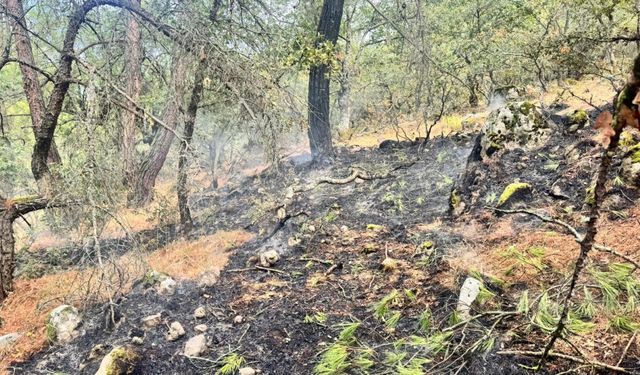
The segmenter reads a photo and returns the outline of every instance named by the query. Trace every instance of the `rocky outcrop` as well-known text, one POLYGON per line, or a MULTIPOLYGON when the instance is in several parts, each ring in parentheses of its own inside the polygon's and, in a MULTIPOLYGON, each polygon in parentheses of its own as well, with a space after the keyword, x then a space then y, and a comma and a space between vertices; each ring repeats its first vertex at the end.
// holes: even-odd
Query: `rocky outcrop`
POLYGON ((61 305, 49 313, 46 324, 46 334, 49 341, 64 344, 69 342, 83 333, 80 327, 83 320, 75 307, 68 305, 61 305))
POLYGON ((491 112, 482 129, 481 146, 481 154, 483 158, 491 157, 492 155, 501 150, 509 150, 517 148, 534 149, 540 147, 549 139, 551 132, 548 124, 543 117, 539 108, 531 102, 524 101, 520 102, 509 102, 491 112))
POLYGON ((119 346, 116 347, 104 357, 98 370, 95 375, 121 375, 132 374, 136 369, 136 365, 140 357, 135 348, 131 346, 119 346))

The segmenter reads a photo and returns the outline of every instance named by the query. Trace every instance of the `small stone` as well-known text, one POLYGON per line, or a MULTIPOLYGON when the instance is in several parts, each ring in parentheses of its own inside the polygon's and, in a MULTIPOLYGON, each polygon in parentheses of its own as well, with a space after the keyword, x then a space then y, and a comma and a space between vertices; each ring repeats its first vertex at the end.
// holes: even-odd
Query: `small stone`
POLYGON ((193 314, 194 318, 199 319, 206 317, 207 314, 205 308, 201 306, 197 308, 196 308, 193 314))
POLYGON ((287 243, 289 247, 294 247, 300 245, 301 241, 301 240, 293 236, 291 237, 289 237, 287 243))
POLYGON ((168 277, 167 278, 161 281, 158 286, 157 289, 158 294, 165 296, 169 296, 174 294, 176 289, 177 283, 172 278, 168 277))
POLYGON ((200 275, 198 281, 198 286, 202 288, 206 287, 210 287, 214 286, 217 282, 219 278, 220 274, 220 270, 215 270, 211 271, 208 271, 201 274, 200 275))
POLYGON ((244 320, 244 319, 242 315, 239 315, 235 316, 233 320, 234 324, 242 324, 244 320))
POLYGON ((140 346, 144 344, 144 337, 134 336, 131 340, 132 343, 136 345, 140 346))
POLYGON ((201 355, 206 349, 207 346, 205 334, 200 334, 193 337, 188 340, 185 344, 184 355, 188 357, 197 357, 201 355))
POLYGON ((316 229, 315 225, 310 225, 307 227, 308 231, 312 233, 316 231, 316 229))
POLYGON ((61 305, 50 312, 46 324, 46 333, 49 340, 53 342, 67 343, 83 333, 78 329, 82 322, 82 320, 77 310, 73 307, 69 305, 61 305))
POLYGON ((260 254, 259 258, 261 267, 270 267, 274 265, 278 262, 280 258, 278 254, 275 250, 269 250, 260 254))
POLYGON ((0 336, 0 352, 10 348, 20 337, 20 334, 16 333, 11 333, 6 335, 0 336))
POLYGON ((194 327, 194 329, 196 332, 203 333, 207 331, 208 330, 208 326, 204 324, 199 324, 194 327))
POLYGON ((147 328, 152 328, 157 326, 162 322, 161 313, 157 313, 159 314, 152 315, 142 318, 142 322, 144 327, 147 328))
POLYGON ((94 375, 123 375, 135 373, 137 363, 140 357, 135 348, 131 346, 120 346, 115 348, 104 357, 98 370, 94 375))
POLYGON ((175 341, 179 339, 181 337, 185 335, 185 331, 183 327, 179 322, 175 321, 171 323, 168 334, 166 336, 166 340, 169 341, 175 341))
POLYGON ((257 371, 250 367, 244 367, 240 369, 239 368, 238 375, 255 375, 257 371))
POLYGON ((107 349, 107 347, 103 344, 97 344, 92 347, 88 356, 88 360, 91 361, 97 359, 101 357, 106 353, 107 349))

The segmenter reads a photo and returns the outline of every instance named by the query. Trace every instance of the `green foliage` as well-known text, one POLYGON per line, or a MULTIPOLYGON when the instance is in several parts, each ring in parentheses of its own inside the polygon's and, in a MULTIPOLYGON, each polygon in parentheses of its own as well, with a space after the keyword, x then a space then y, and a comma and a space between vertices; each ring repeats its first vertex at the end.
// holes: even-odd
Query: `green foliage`
POLYGON ((514 194, 531 189, 531 185, 527 183, 516 182, 508 185, 500 196, 498 200, 497 205, 499 207, 505 204, 514 194))
POLYGON ((242 356, 236 353, 231 353, 223 358, 221 361, 222 367, 216 371, 216 375, 232 375, 236 373, 246 361, 242 356))

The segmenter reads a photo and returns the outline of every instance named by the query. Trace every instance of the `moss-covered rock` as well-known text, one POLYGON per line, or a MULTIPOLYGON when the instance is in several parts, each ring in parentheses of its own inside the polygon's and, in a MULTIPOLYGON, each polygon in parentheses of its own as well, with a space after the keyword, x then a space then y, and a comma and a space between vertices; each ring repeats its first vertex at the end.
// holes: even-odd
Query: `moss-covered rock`
POLYGON ((580 110, 575 110, 570 116, 570 123, 573 124, 583 126, 587 124, 589 120, 589 117, 588 112, 582 109, 578 109, 580 110))
POLYGON ((99 368, 95 375, 125 375, 134 373, 140 357, 134 346, 125 345, 116 347, 103 358, 99 368))
POLYGON ((497 203, 497 207, 501 207, 508 203, 508 202, 513 201, 521 197, 525 194, 531 192, 531 185, 527 183, 517 182, 508 185, 500 196, 497 203))
POLYGON ((45 333, 48 340, 52 343, 67 343, 82 334, 81 330, 79 328, 82 322, 82 318, 78 312, 73 306, 67 305, 61 305, 49 313, 45 325, 46 329, 45 333))
POLYGON ((517 148, 534 149, 540 147, 549 139, 551 131, 548 124, 544 119, 541 112, 537 106, 531 102, 526 101, 522 102, 509 102, 493 111, 488 117, 482 129, 481 150, 482 157, 490 157, 499 150, 507 150, 517 148))

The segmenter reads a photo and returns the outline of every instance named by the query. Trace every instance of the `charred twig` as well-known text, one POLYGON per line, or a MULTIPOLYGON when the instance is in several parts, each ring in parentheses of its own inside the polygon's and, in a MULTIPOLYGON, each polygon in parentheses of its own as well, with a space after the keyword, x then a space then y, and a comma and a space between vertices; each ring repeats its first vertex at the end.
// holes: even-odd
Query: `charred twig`
POLYGON ((234 269, 228 270, 225 272, 235 273, 239 273, 243 272, 259 270, 262 271, 271 272, 288 275, 288 273, 284 271, 276 269, 265 267, 259 266, 255 265, 257 266, 238 269, 234 269))
POLYGON ((640 268, 640 263, 639 263, 628 256, 621 253, 609 247, 597 244, 596 243, 593 247, 594 249, 599 251, 608 253, 623 259, 630 263, 634 265, 635 268, 632 272, 640 268))
POLYGON ((625 347, 616 365, 618 366, 622 365, 621 364, 624 360, 633 342, 634 342, 637 335, 637 330, 636 333, 635 331, 625 347))
POLYGON ((329 260, 325 260, 317 258, 302 256, 300 259, 300 261, 308 261, 320 263, 326 265, 333 266, 334 264, 334 262, 329 260))
POLYGON ((528 356, 531 357, 544 357, 542 356, 564 359, 581 364, 588 365, 599 368, 627 374, 631 374, 627 369, 617 366, 610 365, 599 361, 587 361, 578 357, 550 351, 544 355, 544 351, 498 351, 497 354, 502 355, 528 356))

